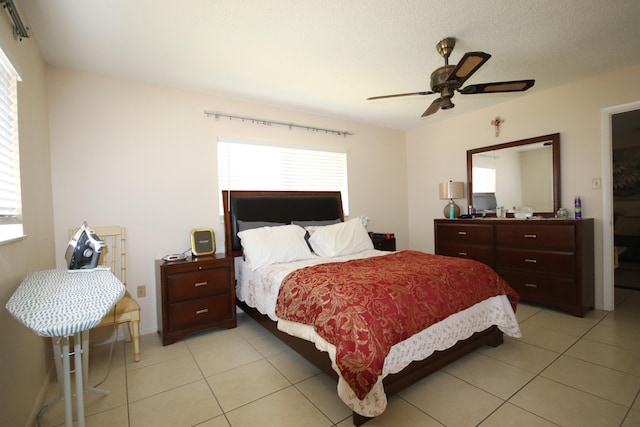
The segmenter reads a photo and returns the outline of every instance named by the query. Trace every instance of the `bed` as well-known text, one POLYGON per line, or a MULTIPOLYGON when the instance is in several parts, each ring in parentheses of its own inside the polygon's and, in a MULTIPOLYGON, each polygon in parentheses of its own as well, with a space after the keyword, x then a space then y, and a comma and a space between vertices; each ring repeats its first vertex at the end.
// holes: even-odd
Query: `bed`
MULTIPOLYGON (((227 254, 236 257, 237 302, 240 308, 317 367, 338 380, 337 390, 340 397, 353 411, 353 424, 360 425, 383 412, 387 402, 386 396, 396 392, 484 345, 497 346, 503 342, 503 332, 516 337, 521 335, 514 312, 518 297, 499 276, 482 264, 472 261, 407 251, 390 253, 375 250, 362 239, 357 220, 344 221, 340 192, 301 192, 223 191, 225 226, 225 247, 227 254), (474 274, 492 274, 491 281, 496 283, 492 295, 467 306, 455 308, 455 313, 434 321, 421 329, 398 332, 403 337, 387 347, 389 353, 373 368, 359 366, 364 357, 348 359, 360 349, 374 347, 370 342, 384 341, 373 333, 364 340, 358 335, 350 342, 332 341, 336 318, 345 323, 361 321, 357 314, 351 320, 340 312, 320 313, 326 302, 311 303, 328 295, 344 297, 339 290, 346 289, 352 292, 351 280, 368 274, 355 273, 351 276, 338 269, 348 268, 352 271, 376 271, 376 286, 357 285, 358 292, 373 292, 364 299, 376 302, 354 311, 367 314, 377 309, 378 303, 373 295, 400 288, 391 278, 394 274, 377 275, 381 264, 395 265, 395 271, 414 270, 418 274, 423 265, 443 263, 441 275, 455 277, 460 271, 472 269, 474 274), (346 242, 348 253, 332 252, 336 247, 322 247, 323 237, 337 229, 354 240, 346 242), (303 252, 302 243, 298 242, 302 234, 312 253, 311 257, 288 254, 287 263, 277 258, 296 245, 303 252), (283 245, 280 237, 272 237, 272 233, 286 231, 296 243, 283 245), (256 247, 264 248, 264 242, 273 243, 273 254, 268 250, 256 251, 256 247), (357 365, 363 372, 352 373, 351 365, 357 365), (320 290, 322 297, 305 293, 320 290), (388 286, 379 286, 380 280, 389 281, 388 286), (263 245, 254 246, 254 239, 263 245)), ((422 318, 441 316, 436 309, 411 307, 406 313, 398 313, 398 320, 389 315, 391 329, 403 330, 397 324, 409 323, 418 329, 422 318)), ((448 288, 438 299, 447 298, 450 305, 459 306, 467 293, 475 295, 476 291, 468 292, 462 288, 456 292, 448 288)), ((413 298, 415 302, 429 299, 413 298)))

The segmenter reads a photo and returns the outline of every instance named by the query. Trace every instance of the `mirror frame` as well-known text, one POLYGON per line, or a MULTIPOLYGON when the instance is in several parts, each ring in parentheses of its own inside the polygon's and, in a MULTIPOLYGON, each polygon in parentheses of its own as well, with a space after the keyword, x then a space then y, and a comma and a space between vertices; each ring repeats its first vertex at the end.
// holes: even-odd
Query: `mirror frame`
MULTIPOLYGON (((536 137, 489 146, 467 150, 467 192, 468 206, 473 205, 473 195, 472 172, 473 167, 472 158, 474 154, 532 144, 548 141, 550 141, 552 146, 552 163, 553 191, 553 212, 534 212, 534 216, 550 217, 554 217, 559 208, 560 204, 560 137, 559 133, 536 137)), ((490 216, 495 216, 495 212, 487 215, 490 216)))

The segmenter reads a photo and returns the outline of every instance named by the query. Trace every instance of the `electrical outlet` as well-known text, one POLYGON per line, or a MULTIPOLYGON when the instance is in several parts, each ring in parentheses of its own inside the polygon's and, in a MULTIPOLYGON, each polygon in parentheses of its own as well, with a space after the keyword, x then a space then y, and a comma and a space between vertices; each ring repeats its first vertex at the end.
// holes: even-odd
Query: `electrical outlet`
POLYGON ((601 178, 592 178, 592 189, 596 190, 597 189, 601 189, 601 178))
POLYGON ((141 298, 146 297, 146 286, 138 286, 137 289, 137 297, 141 298))

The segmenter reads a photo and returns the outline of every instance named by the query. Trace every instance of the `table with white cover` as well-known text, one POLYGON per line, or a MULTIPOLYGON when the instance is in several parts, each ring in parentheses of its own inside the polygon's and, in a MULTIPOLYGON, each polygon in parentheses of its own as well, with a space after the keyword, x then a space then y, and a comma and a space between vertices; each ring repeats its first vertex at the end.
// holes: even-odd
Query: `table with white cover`
POLYGON ((63 398, 65 405, 65 427, 73 427, 71 381, 71 357, 73 354, 77 407, 77 426, 81 427, 85 426, 83 395, 85 391, 94 391, 108 395, 108 391, 86 387, 88 372, 88 350, 89 330, 99 324, 102 319, 124 294, 125 290, 124 285, 107 269, 100 268, 89 270, 75 270, 57 269, 32 272, 27 275, 6 304, 6 308, 14 318, 40 336, 51 337, 59 385, 63 387, 63 398), (73 336, 73 352, 70 351, 70 340, 73 336))

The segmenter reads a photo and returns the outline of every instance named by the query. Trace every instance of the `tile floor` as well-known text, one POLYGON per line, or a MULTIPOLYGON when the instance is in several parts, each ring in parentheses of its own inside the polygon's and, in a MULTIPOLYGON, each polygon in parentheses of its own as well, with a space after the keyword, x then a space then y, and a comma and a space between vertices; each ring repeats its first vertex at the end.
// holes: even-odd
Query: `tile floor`
MULTIPOLYGON (((640 292, 620 289, 616 291, 617 310, 613 312, 592 311, 584 318, 577 318, 553 310, 521 304, 517 312, 523 334, 521 339, 505 338, 504 344, 496 348, 485 347, 392 397, 384 414, 366 424, 370 427, 437 426, 465 427, 572 426, 587 427, 640 426, 640 292)), ((236 330, 214 329, 193 335, 164 348, 155 334, 142 337, 142 359, 133 363, 130 344, 117 342, 109 375, 101 387, 111 390, 109 397, 88 393, 86 398, 87 426, 160 427, 226 427, 351 426, 350 410, 337 398, 334 382, 266 332, 247 316, 240 313, 236 330)), ((91 349, 91 386, 101 380, 107 371, 108 345, 101 345, 91 349)), ((40 416, 40 427, 63 425, 63 407, 58 403, 40 416)), ((57 385, 52 383, 48 398, 57 395, 57 385)))

